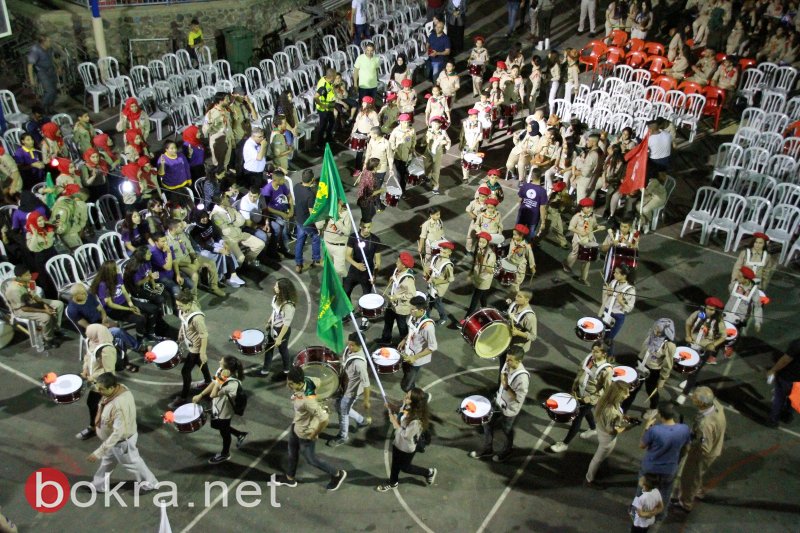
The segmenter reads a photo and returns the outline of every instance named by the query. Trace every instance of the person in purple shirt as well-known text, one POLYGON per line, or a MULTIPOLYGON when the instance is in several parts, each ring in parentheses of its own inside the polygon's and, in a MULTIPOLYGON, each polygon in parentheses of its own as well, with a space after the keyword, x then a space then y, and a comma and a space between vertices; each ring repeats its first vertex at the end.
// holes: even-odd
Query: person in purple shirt
POLYGON ((90 286, 90 293, 96 296, 109 318, 116 320, 133 323, 135 327, 140 340, 144 339, 145 335, 153 332, 154 325, 153 320, 136 305, 124 285, 122 276, 118 273, 117 264, 113 261, 107 261, 102 264, 90 286))
POLYGON ((295 257, 288 248, 290 238, 288 222, 292 219, 294 212, 293 198, 291 190, 282 171, 276 169, 272 175, 272 180, 260 190, 265 199, 270 216, 271 238, 268 246, 272 254, 277 246, 280 253, 287 257, 295 257))
POLYGON ((177 144, 173 141, 168 141, 165 145, 165 152, 158 159, 158 173, 160 177, 162 186, 167 192, 167 197, 179 195, 170 195, 168 191, 175 191, 184 187, 191 186, 192 179, 189 161, 184 154, 178 151, 177 144))
POLYGON ((29 189, 37 183, 44 181, 46 164, 42 162, 42 156, 40 151, 35 148, 33 135, 26 133, 20 137, 21 146, 14 152, 14 158, 18 166, 25 187, 29 189))
POLYGON ((130 259, 125 265, 123 276, 123 281, 126 291, 135 297, 134 304, 148 320, 148 328, 152 323, 154 329, 158 334, 169 337, 174 330, 163 319, 164 296, 160 293, 163 287, 159 285, 154 273, 150 264, 152 257, 149 246, 140 246, 135 250, 130 259))
POLYGON ((157 281, 170 291, 173 296, 173 300, 178 295, 182 288, 193 289, 193 284, 191 280, 182 276, 174 260, 174 255, 168 244, 166 236, 160 232, 151 236, 155 246, 150 246, 151 259, 150 263, 153 269, 153 273, 157 275, 157 281))
POLYGON ((28 214, 34 210, 39 211, 44 217, 48 217, 47 209, 37 197, 31 192, 23 189, 20 193, 18 207, 13 213, 11 219, 11 229, 19 232, 23 234, 26 232, 26 223, 28 214))
POLYGON ((125 330, 117 326, 115 322, 109 319, 105 310, 95 295, 89 293, 84 284, 75 284, 71 292, 71 299, 64 312, 84 337, 86 328, 92 324, 101 324, 108 327, 114 339, 114 344, 124 350, 132 349, 138 351, 143 351, 144 347, 141 341, 136 339, 125 330))
POLYGON ((527 237, 528 242, 532 242, 534 238, 540 235, 544 227, 543 221, 546 216, 546 205, 548 201, 547 191, 541 186, 542 174, 540 169, 534 168, 531 173, 531 182, 522 184, 518 192, 520 200, 519 204, 516 223, 524 225, 528 227, 530 231, 527 237))

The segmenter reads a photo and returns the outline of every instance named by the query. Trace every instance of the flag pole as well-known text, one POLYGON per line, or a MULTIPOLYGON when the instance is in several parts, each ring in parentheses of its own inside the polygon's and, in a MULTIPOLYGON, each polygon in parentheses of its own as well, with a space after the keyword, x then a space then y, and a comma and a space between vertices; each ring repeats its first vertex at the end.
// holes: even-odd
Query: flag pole
POLYGON ((350 311, 350 317, 354 326, 367 361, 372 371, 374 378, 378 385, 382 398, 383 396, 384 403, 388 403, 387 397, 370 352, 369 351, 366 343, 353 311, 350 311))
POLYGON ((641 231, 642 229, 642 217, 644 201, 644 195, 645 189, 643 188, 641 189, 640 190, 641 194, 641 198, 639 206, 639 214, 637 226, 637 231, 641 231))
POLYGON ((364 250, 365 244, 361 238, 359 229, 355 222, 353 215, 348 202, 345 202, 345 204, 356 238, 361 257, 366 268, 372 288, 374 294, 378 292, 375 286, 374 277, 371 269, 366 259, 364 250))

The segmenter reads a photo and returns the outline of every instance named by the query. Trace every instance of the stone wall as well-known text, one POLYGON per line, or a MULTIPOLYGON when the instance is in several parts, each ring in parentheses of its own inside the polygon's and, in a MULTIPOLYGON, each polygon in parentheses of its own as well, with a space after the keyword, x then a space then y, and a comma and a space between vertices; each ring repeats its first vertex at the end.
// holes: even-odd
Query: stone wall
MULTIPOLYGON (((123 66, 129 63, 129 39, 168 38, 177 43, 178 47, 185 47, 185 37, 189 30, 189 21, 193 18, 198 18, 204 31, 205 43, 211 48, 213 57, 217 57, 217 37, 223 29, 230 27, 245 27, 254 33, 254 47, 260 45, 263 36, 280 28, 280 16, 307 4, 309 0, 212 0, 214 1, 159 5, 106 8, 101 11, 104 25, 106 44, 109 55, 117 58, 123 66)), ((51 35, 54 41, 67 48, 71 55, 81 59, 88 53, 89 59, 96 60, 97 54, 91 24, 91 15, 88 9, 59 0, 50 0, 52 8, 38 7, 24 0, 7 0, 7 5, 15 20, 14 31, 51 35)), ((171 42, 137 43, 133 53, 143 61, 156 58, 173 48, 171 42)))

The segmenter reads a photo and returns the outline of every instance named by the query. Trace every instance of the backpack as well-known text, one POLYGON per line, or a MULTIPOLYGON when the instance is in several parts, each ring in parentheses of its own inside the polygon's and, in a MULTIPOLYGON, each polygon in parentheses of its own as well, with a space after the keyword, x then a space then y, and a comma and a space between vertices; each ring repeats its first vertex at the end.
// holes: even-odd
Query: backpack
POLYGON ((237 389, 236 395, 233 402, 233 410, 236 415, 241 416, 243 415, 246 409, 247 405, 248 397, 242 385, 241 381, 239 381, 239 386, 237 389))
POLYGON ((431 434, 429 430, 423 430, 416 438, 416 447, 415 451, 420 453, 424 453, 427 447, 431 442, 431 434))

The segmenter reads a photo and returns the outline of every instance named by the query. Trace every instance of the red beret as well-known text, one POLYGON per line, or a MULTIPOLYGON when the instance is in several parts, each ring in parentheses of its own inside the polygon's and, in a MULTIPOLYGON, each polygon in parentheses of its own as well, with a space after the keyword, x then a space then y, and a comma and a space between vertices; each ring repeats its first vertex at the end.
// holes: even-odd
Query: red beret
POLYGON ((503 61, 497 61, 496 66, 500 69, 506 69, 507 67, 506 63, 503 61))
POLYGON ((412 87, 413 83, 411 79, 407 78, 406 78, 401 81, 401 83, 402 87, 407 88, 412 87))
POLYGON ((445 118, 441 116, 435 116, 430 119, 431 124, 433 122, 439 122, 441 123, 445 121, 445 118))
POLYGON ((478 41, 485 42, 485 38, 481 35, 477 35, 473 37, 473 41, 478 41))
POLYGON ((489 80, 490 83, 499 82, 500 80, 500 78, 496 77, 491 77, 489 80))
POLYGON ((706 306, 713 307, 720 309, 724 309, 724 303, 718 298, 713 296, 711 297, 706 298, 705 303, 706 306))
POLYGON ((750 268, 746 266, 740 267, 740 271, 745 279, 751 280, 751 281, 755 279, 755 272, 750 268))
POLYGON ((432 96, 432 94, 430 93, 426 93, 424 96, 425 99, 427 100, 431 98, 432 96))
POLYGON ((477 234, 478 239, 479 238, 481 238, 487 241, 488 242, 490 242, 492 238, 490 234, 487 232, 481 232, 477 234))
POLYGON ((495 198, 489 198, 484 202, 488 205, 496 206, 499 205, 499 201, 495 198))
POLYGON ((498 178, 501 174, 500 170, 498 169, 491 169, 487 171, 487 175, 490 176, 498 176, 498 178))
POLYGON ((388 101, 393 101, 397 99, 397 95, 394 93, 392 92, 390 92, 386 94, 386 96, 385 100, 388 101))
POLYGON ((765 233, 761 232, 757 232, 753 234, 754 239, 755 238, 760 238, 764 240, 765 242, 769 242, 771 240, 770 239, 765 233))
POLYGON ((472 108, 468 110, 468 115, 478 115, 479 113, 478 109, 472 108))
POLYGON ((478 194, 480 195, 484 195, 488 196, 491 194, 491 190, 487 187, 486 186, 482 186, 478 188, 478 194))
POLYGON ((593 207, 594 205, 594 201, 591 197, 587 197, 580 200, 579 205, 581 207, 593 207))
POLYGON ((514 230, 522 234, 523 235, 527 235, 531 232, 527 226, 520 224, 516 224, 514 228, 514 230))
POLYGON ((411 115, 407 113, 403 113, 399 115, 398 120, 399 121, 403 122, 406 121, 411 121, 412 119, 411 115))
POLYGON ((374 99, 370 96, 367 95, 362 98, 362 103, 367 103, 369 104, 374 103, 374 99))
POLYGON ((554 183, 552 188, 554 192, 559 192, 563 191, 566 187, 565 183, 563 182, 557 182, 555 183, 554 183))
POLYGON ((439 242, 439 248, 446 248, 452 250, 456 249, 455 248, 455 244, 451 242, 447 241, 443 242, 439 242))
POLYGON ((399 253, 399 258, 402 264, 411 269, 414 265, 414 257, 408 252, 403 252, 399 253))

